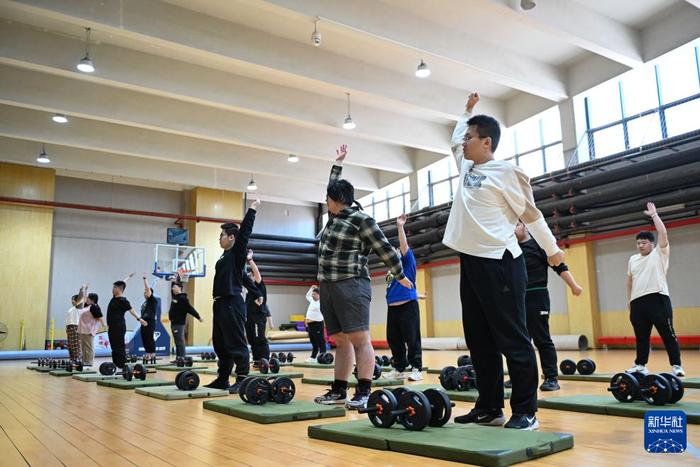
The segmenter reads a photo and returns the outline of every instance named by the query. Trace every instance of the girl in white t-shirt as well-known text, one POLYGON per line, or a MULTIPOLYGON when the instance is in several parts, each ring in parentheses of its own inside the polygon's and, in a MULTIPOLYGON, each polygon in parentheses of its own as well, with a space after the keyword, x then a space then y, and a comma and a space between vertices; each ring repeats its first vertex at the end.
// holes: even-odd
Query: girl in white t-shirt
POLYGON ((326 345, 324 325, 324 319, 320 307, 320 289, 316 286, 311 286, 306 295, 306 298, 309 303, 305 318, 305 322, 309 336, 310 341, 312 345, 312 355, 305 361, 310 362, 316 362, 317 354, 326 352, 326 345))

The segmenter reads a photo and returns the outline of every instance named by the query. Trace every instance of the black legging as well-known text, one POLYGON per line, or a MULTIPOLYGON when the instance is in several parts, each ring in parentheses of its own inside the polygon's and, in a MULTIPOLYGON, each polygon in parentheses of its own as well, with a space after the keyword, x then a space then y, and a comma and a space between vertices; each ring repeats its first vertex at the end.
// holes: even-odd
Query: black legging
POLYGON ((218 376, 217 380, 227 382, 235 363, 237 379, 241 380, 248 375, 250 369, 249 360, 249 353, 245 330, 246 314, 246 308, 242 297, 238 294, 219 298, 214 301, 213 308, 213 321, 212 338, 213 346, 219 360, 218 365, 218 376))
POLYGON ((112 353, 112 362, 119 368, 123 368, 126 363, 126 349, 124 340, 126 331, 126 323, 108 324, 108 336, 112 353))
POLYGON ((154 337, 155 327, 156 323, 155 320, 147 320, 148 327, 141 326, 140 331, 145 353, 152 354, 156 354, 156 347, 154 337))
POLYGON ((646 365, 648 361, 650 346, 650 338, 652 327, 656 328, 664 343, 671 365, 681 365, 680 348, 673 327, 673 313, 670 299, 667 295, 652 293, 637 298, 630 303, 630 320, 633 326, 636 339, 636 357, 635 364, 646 365))
POLYGON ((308 333, 310 341, 312 345, 312 351, 311 358, 316 358, 318 354, 326 352, 326 343, 324 333, 324 321, 308 321, 308 333))
POLYGON ((388 307, 387 324, 387 340, 392 353, 393 363, 394 368, 399 372, 403 372, 409 365, 416 369, 422 369, 422 355, 420 325, 420 312, 418 303, 415 299, 406 303, 400 305, 388 307))
POLYGON ((259 361, 264 358, 269 360, 270 352, 268 341, 265 335, 267 318, 264 314, 255 313, 257 314, 248 314, 245 327, 247 340, 251 348, 253 361, 259 361))

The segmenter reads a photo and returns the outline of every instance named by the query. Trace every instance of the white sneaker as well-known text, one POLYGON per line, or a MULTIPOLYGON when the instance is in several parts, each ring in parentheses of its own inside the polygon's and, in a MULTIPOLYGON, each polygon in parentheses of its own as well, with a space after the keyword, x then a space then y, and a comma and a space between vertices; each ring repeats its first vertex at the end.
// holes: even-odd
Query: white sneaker
POLYGON ((310 357, 305 360, 306 363, 317 363, 317 359, 315 358, 310 357))
POLYGON ((419 381, 423 380, 423 376, 422 372, 418 369, 414 367, 408 377, 409 382, 410 381, 419 381))
POLYGON ((627 373, 640 373, 644 375, 648 375, 649 371, 645 365, 636 365, 624 371, 627 373))
POLYGON ((388 379, 393 379, 402 378, 403 374, 395 369, 383 373, 381 377, 388 379))
POLYGON ((673 365, 672 367, 672 371, 675 376, 680 377, 684 377, 685 375, 685 373, 683 369, 680 365, 673 365))

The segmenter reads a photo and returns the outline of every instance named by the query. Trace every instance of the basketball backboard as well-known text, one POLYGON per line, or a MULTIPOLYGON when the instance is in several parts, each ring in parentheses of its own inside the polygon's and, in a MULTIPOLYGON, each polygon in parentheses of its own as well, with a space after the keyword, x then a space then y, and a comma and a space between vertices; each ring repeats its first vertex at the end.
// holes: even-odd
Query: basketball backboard
POLYGON ((163 278, 169 279, 179 271, 184 282, 193 277, 204 277, 206 273, 205 254, 205 249, 201 247, 195 247, 178 245, 158 244, 155 247, 155 257, 153 275, 163 278))

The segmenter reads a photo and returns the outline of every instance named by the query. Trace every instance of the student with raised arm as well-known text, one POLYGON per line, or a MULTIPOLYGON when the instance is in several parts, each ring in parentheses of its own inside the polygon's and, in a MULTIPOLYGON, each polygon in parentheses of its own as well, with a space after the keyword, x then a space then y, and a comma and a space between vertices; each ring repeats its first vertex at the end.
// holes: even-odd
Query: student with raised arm
POLYGON ((267 293, 265 284, 258 268, 253 258, 254 254, 252 250, 248 250, 246 261, 249 269, 248 276, 255 284, 262 296, 256 299, 253 294, 246 294, 246 301, 247 314, 246 327, 246 334, 248 342, 251 346, 252 358, 255 366, 264 358, 269 360, 270 350, 266 335, 266 326, 270 312, 267 306, 267 293))
POLYGON ((148 283, 146 274, 143 275, 144 293, 144 298, 145 300, 141 308, 141 320, 145 321, 147 325, 142 325, 140 329, 141 336, 144 348, 145 356, 148 359, 156 357, 156 349, 154 335, 156 326, 157 308, 158 302, 153 294, 153 290, 148 283))
POLYGON ((95 293, 88 293, 85 302, 85 307, 79 310, 80 314, 78 328, 81 352, 81 360, 85 368, 92 367, 94 360, 94 338, 100 326, 106 328, 106 324, 101 309, 98 304, 99 296, 95 293))
POLYGON ((202 318, 189 302, 187 294, 183 292, 183 287, 179 275, 174 275, 171 284, 171 289, 172 297, 169 312, 169 319, 171 328, 171 332, 176 350, 176 357, 180 357, 184 358, 186 354, 185 334, 187 315, 190 314, 201 323, 205 322, 202 318))
POLYGON ((513 386, 510 402, 513 414, 504 427, 525 430, 537 429, 539 424, 536 418, 538 375, 536 358, 526 326, 525 295, 527 280, 525 263, 513 229, 520 218, 537 242, 546 252, 549 263, 557 267, 563 260, 563 255, 541 212, 536 208, 528 176, 518 167, 506 161, 494 160, 500 137, 500 125, 494 118, 484 115, 470 115, 479 100, 479 93, 471 93, 468 99, 465 112, 458 121, 452 137, 452 149, 460 175, 443 240, 444 244, 460 253, 460 293, 464 333, 477 376, 479 396, 474 408, 469 414, 456 417, 455 422, 499 426, 504 424, 504 383, 503 360, 505 356, 513 386))
POLYGON ((115 365, 119 368, 123 368, 126 363, 126 348, 125 344, 126 324, 125 315, 128 311, 143 326, 148 326, 147 322, 139 317, 125 296, 123 296, 127 281, 135 274, 131 273, 126 279, 114 282, 112 292, 113 296, 108 305, 107 316, 108 336, 112 353, 112 359, 115 365))
POLYGON ((311 286, 307 292, 306 299, 309 303, 305 317, 305 323, 312 347, 312 353, 310 357, 306 359, 306 363, 316 362, 318 354, 326 352, 326 345, 324 325, 324 319, 320 307, 320 289, 316 286, 311 286))
POLYGON ((79 318, 80 314, 78 309, 83 307, 87 285, 83 285, 80 289, 79 294, 71 296, 71 308, 65 312, 65 326, 70 362, 76 362, 81 359, 80 341, 78 332, 79 318))
POLYGON ((630 310, 630 320, 633 326, 636 340, 636 354, 635 365, 626 371, 648 374, 647 364, 649 355, 651 329, 655 327, 662 339, 671 365, 673 374, 680 377, 686 376, 681 364, 680 347, 673 326, 673 313, 666 276, 669 265, 670 247, 666 228, 657 211, 654 203, 648 202, 644 214, 651 217, 658 235, 658 241, 656 245, 654 235, 651 231, 640 231, 635 238, 638 252, 629 259, 628 268, 627 296, 630 310))

